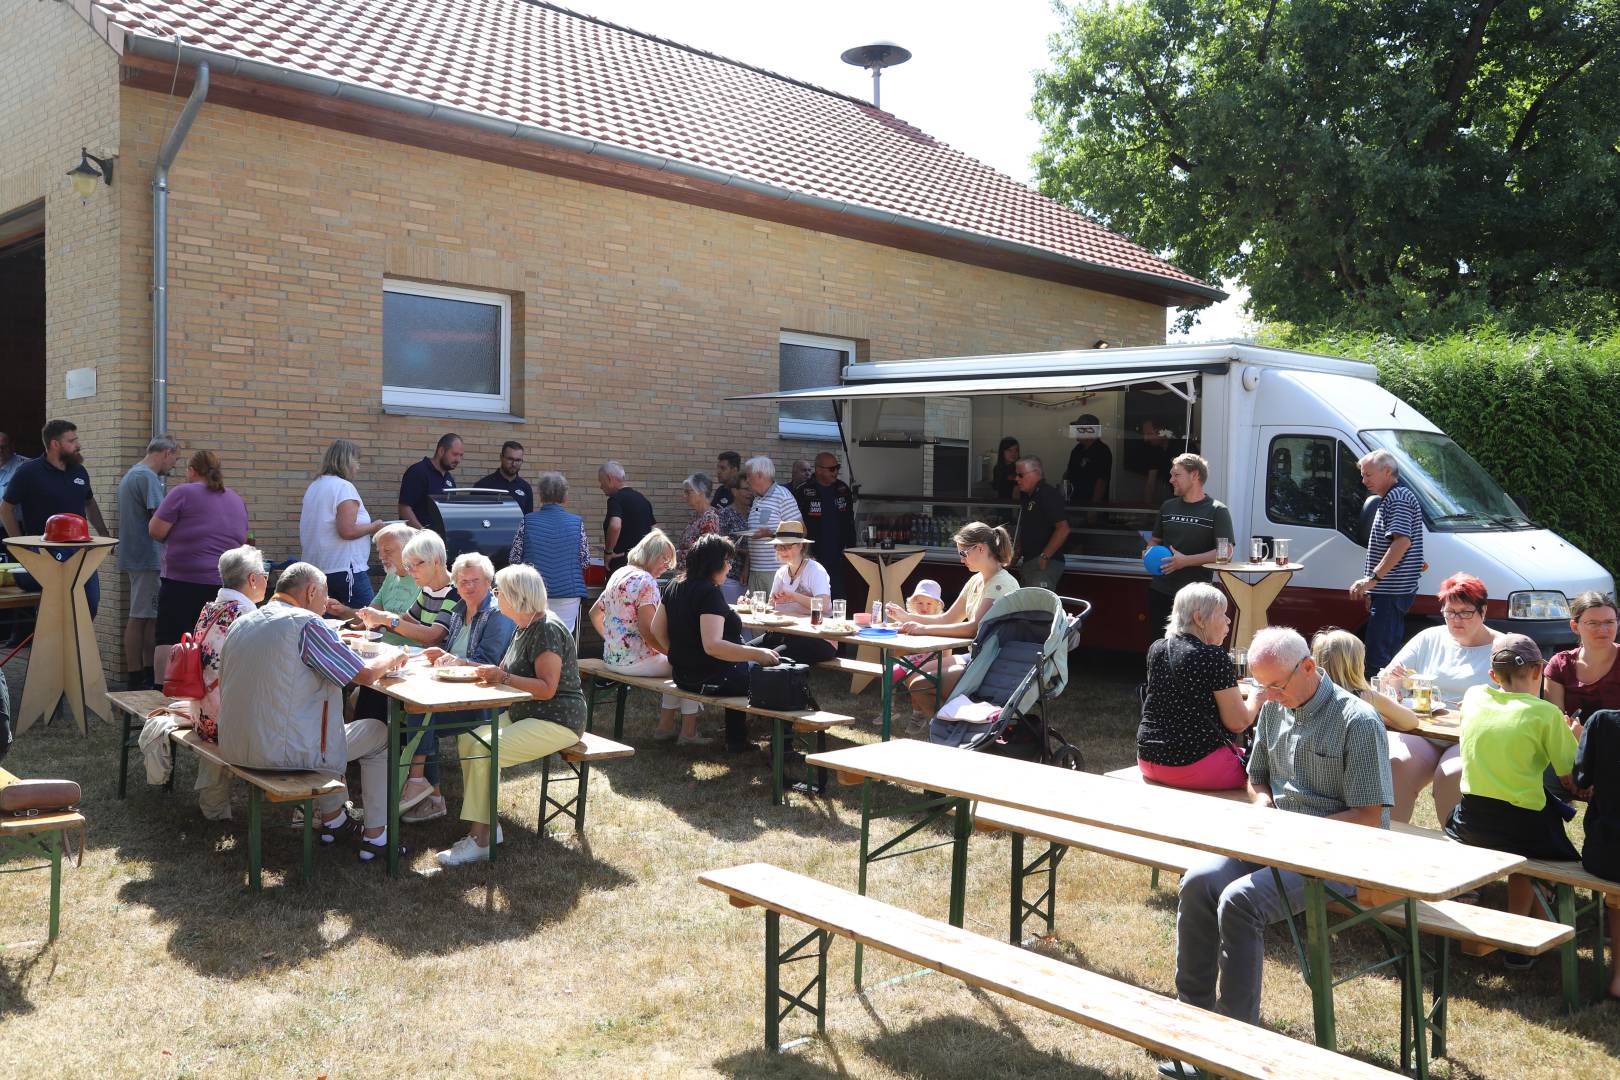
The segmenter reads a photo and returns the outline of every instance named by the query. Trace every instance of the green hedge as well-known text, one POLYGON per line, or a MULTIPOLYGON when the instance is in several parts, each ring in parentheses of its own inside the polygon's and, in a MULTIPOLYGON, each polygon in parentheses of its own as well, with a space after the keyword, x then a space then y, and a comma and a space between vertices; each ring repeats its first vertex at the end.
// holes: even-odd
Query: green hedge
POLYGON ((1520 336, 1484 329, 1419 343, 1366 335, 1334 334, 1288 340, 1291 347, 1374 362, 1379 368, 1381 384, 1424 414, 1471 454, 1511 494, 1527 499, 1534 519, 1581 547, 1613 574, 1620 576, 1620 413, 1620 327, 1601 337, 1582 340, 1572 335, 1546 332, 1520 336))

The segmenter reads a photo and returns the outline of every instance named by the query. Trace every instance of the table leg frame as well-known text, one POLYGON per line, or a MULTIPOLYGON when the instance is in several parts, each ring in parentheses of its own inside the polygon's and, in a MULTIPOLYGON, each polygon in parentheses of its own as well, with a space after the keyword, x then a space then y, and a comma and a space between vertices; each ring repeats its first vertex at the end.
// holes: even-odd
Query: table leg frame
MULTIPOLYGON (((934 795, 878 810, 874 808, 874 780, 863 779, 858 870, 858 894, 866 895, 869 864, 876 862, 946 846, 952 847, 952 874, 949 902, 949 920, 953 926, 962 927, 965 917, 967 842, 973 828, 970 801, 956 796, 934 795), (955 815, 952 839, 899 850, 895 848, 953 811, 955 815), (871 842, 871 822, 876 819, 918 814, 924 815, 874 848, 871 842)), ((862 984, 864 948, 858 943, 855 950, 854 983, 858 990, 862 984)))
POLYGON ((815 1016, 817 1034, 825 1034, 827 970, 827 958, 832 938, 831 932, 817 928, 784 950, 780 946, 780 913, 767 909, 765 923, 765 1029, 764 1040, 766 1049, 774 1053, 781 1049, 780 1022, 795 1011, 803 1011, 815 1016), (781 989, 781 970, 783 965, 815 958, 818 972, 796 995, 781 989), (814 1006, 807 999, 813 990, 817 996, 814 1006), (813 953, 807 949, 813 942, 815 946, 813 953))
POLYGON ((1016 946, 1024 942, 1024 929, 1031 916, 1038 916, 1045 924, 1045 936, 1051 936, 1055 929, 1055 898, 1058 868, 1068 849, 1063 845, 1049 843, 1045 851, 1030 862, 1025 862, 1025 835, 1014 830, 1011 834, 1011 866, 1009 928, 1009 941, 1016 946), (1044 890, 1032 901, 1026 900, 1025 883, 1031 879, 1043 875, 1046 879, 1044 890))

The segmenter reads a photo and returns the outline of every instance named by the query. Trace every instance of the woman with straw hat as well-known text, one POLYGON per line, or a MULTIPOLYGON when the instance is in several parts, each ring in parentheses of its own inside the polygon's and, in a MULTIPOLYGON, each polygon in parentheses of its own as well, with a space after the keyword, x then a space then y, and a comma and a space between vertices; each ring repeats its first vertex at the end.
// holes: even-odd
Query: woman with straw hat
MULTIPOLYGON (((807 537, 804 522, 795 520, 780 522, 770 541, 780 565, 773 576, 770 599, 773 610, 781 614, 800 616, 810 616, 813 603, 818 600, 824 612, 831 606, 830 578, 825 568, 809 555, 809 546, 815 542, 807 537)), ((767 647, 775 648, 783 655, 803 663, 815 663, 833 659, 838 651, 831 641, 773 634, 766 642, 767 647)))

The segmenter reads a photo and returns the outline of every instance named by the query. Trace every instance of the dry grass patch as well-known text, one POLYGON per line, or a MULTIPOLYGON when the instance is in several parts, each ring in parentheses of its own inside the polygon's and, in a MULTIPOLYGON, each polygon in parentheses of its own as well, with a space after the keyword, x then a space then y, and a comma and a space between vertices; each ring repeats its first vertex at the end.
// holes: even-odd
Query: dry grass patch
MULTIPOLYGON (((59 726, 28 731, 7 764, 22 775, 74 775, 85 786, 91 845, 82 868, 66 872, 62 938, 45 947, 45 875, 0 876, 0 1075, 8 1077, 487 1077, 593 1075, 617 1077, 1150 1077, 1154 1064, 1142 1050, 932 974, 853 993, 848 942, 836 943, 830 966, 829 1037, 772 1057, 761 1050, 763 924, 758 911, 737 911, 695 881, 699 871, 758 859, 853 888, 859 819, 857 787, 770 807, 767 763, 673 749, 651 742, 652 701, 633 695, 626 734, 639 755, 594 769, 587 842, 536 837, 536 770, 512 769, 501 791, 507 844, 499 864, 438 873, 430 855, 462 831, 453 819, 409 829, 409 874, 397 883, 343 851, 318 853, 316 881, 299 885, 297 833, 270 829, 265 894, 246 893, 244 834, 202 822, 190 797, 191 761, 170 797, 133 777, 130 798, 115 800, 116 736, 100 724, 86 741, 59 726)), ((1524 975, 1506 976, 1498 959, 1454 958, 1451 1058, 1436 1064, 1435 1077, 1615 1076, 1620 1014, 1612 1005, 1563 1014, 1555 959, 1524 975)), ((1056 939, 1040 946, 1068 960, 1164 993, 1173 989, 1174 878, 1150 892, 1147 869, 1074 853, 1062 865, 1056 939)), ((1136 661, 1114 657, 1081 663, 1055 718, 1098 772, 1133 761, 1136 661)), ((1390 1067, 1398 1050, 1396 981, 1377 975, 1342 986, 1337 995, 1341 1046, 1390 1067)), ((948 893, 948 854, 942 850, 873 866, 872 896, 943 917, 948 893)), ((969 862, 968 927, 994 937, 1005 934, 1008 839, 975 833, 969 862)), ((1311 1035, 1310 1001, 1281 930, 1270 935, 1263 1014, 1267 1024, 1300 1038, 1311 1035)), ((876 709, 875 693, 849 698, 846 681, 817 676, 823 706, 859 716, 876 709)), ((1342 940, 1336 954, 1345 967, 1376 957, 1379 945, 1367 930, 1342 940)), ((868 953, 870 983, 907 973, 903 963, 868 953)), ((811 1030, 795 1017, 784 1036, 811 1030)))

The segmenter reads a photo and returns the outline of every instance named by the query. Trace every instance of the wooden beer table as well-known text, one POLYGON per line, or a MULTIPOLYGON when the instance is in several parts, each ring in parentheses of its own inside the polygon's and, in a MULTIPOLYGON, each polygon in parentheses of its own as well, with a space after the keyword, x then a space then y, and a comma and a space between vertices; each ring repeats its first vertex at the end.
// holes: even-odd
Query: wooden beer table
MULTIPOLYGON (((926 549, 910 545, 897 545, 891 548, 864 546, 844 549, 845 557, 868 585, 866 611, 875 599, 885 605, 892 602, 904 604, 905 596, 904 589, 905 581, 922 560, 926 549)), ((860 693, 869 683, 871 675, 856 674, 852 678, 851 693, 860 693)), ((874 649, 864 644, 857 650, 857 659, 871 663, 877 659, 874 649)))
POLYGON ((1271 560, 1259 563, 1245 562, 1211 563, 1208 568, 1217 572, 1220 583, 1232 597, 1236 609, 1231 636, 1232 648, 1246 650, 1255 633, 1267 626, 1269 607, 1294 574, 1304 567, 1299 563, 1278 564, 1271 560))
POLYGON ((49 719, 63 697, 81 734, 88 734, 88 715, 93 709, 99 717, 107 693, 99 649, 84 586, 117 543, 116 538, 95 536, 84 542, 52 542, 40 536, 5 537, 4 542, 13 556, 41 586, 33 649, 29 661, 22 702, 16 717, 16 733, 21 734, 37 719, 49 719), (52 552, 67 552, 67 557, 59 562, 52 552))

